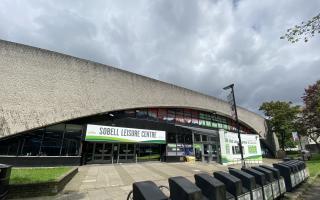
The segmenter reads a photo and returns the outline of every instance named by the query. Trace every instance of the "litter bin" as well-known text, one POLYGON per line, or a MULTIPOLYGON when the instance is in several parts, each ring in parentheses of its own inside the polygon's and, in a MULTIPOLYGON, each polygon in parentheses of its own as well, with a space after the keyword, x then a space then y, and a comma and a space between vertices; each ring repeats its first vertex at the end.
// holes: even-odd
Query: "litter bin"
POLYGON ((143 181, 141 182, 137 182, 133 183, 133 199, 138 200, 166 200, 168 199, 162 192, 154 182, 150 181, 143 181))
POLYGON ((251 195, 249 191, 245 188, 242 187, 242 183, 240 179, 228 173, 220 171, 213 173, 215 178, 219 179, 219 180, 225 184, 228 192, 230 193, 234 196, 236 200, 249 200, 251 199, 251 195))
POLYGON ((0 164, 0 200, 6 199, 8 193, 9 183, 11 172, 11 170, 12 166, 3 164, 0 164))
POLYGON ((230 174, 240 179, 242 182, 243 187, 250 191, 252 200, 263 200, 263 194, 262 189, 261 187, 257 187, 255 179, 255 177, 243 171, 236 169, 230 168, 229 171, 230 174))
POLYGON ((265 200, 272 200, 273 198, 272 190, 272 186, 271 183, 267 182, 266 179, 265 174, 261 172, 251 168, 242 168, 241 170, 245 172, 254 176, 256 180, 256 183, 260 185, 262 188, 264 199, 265 200))
POLYGON ((209 200, 227 200, 226 187, 222 182, 206 173, 202 173, 200 174, 196 174, 194 175, 195 179, 195 183, 201 190, 203 195, 209 200))
POLYGON ((261 167, 255 166, 256 167, 252 167, 252 168, 265 174, 266 176, 266 180, 270 182, 272 185, 272 190, 274 199, 278 198, 281 194, 280 193, 280 187, 278 182, 277 179, 274 178, 273 172, 267 169, 261 167))
POLYGON ((179 176, 176 177, 172 177, 168 179, 169 183, 170 191, 170 199, 173 200, 202 200, 203 198, 201 191, 202 190, 186 178, 179 176))
POLYGON ((292 160, 285 163, 289 164, 294 165, 298 168, 298 176, 299 180, 298 182, 300 183, 306 179, 306 174, 304 168, 305 170, 305 163, 302 161, 296 160, 292 160))
POLYGON ((294 187, 294 176, 292 172, 292 169, 288 166, 282 163, 274 163, 273 166, 280 171, 280 175, 283 177, 284 177, 286 189, 286 191, 292 191, 294 187))
POLYGON ((265 165, 260 165, 260 167, 264 168, 273 172, 273 175, 276 180, 277 180, 280 190, 281 195, 283 195, 286 191, 284 178, 281 176, 280 175, 280 171, 277 169, 273 167, 265 165))
POLYGON ((292 184, 292 188, 295 188, 299 183, 299 179, 298 170, 297 166, 294 165, 288 162, 285 162, 281 163, 281 164, 289 167, 291 171, 290 177, 292 184))

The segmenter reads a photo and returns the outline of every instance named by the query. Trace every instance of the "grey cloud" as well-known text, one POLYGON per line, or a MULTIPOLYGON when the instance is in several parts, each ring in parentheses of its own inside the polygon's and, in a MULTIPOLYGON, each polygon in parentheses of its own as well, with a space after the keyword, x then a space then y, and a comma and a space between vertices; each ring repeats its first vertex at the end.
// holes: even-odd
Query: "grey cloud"
POLYGON ((218 97, 225 98, 226 92, 221 89, 225 85, 235 82, 238 104, 257 112, 260 104, 265 101, 281 99, 291 101, 298 104, 302 102, 300 98, 303 92, 303 88, 320 78, 319 73, 320 55, 320 37, 315 37, 308 44, 301 43, 293 45, 278 39, 287 28, 311 17, 319 12, 320 2, 316 0, 312 0, 307 3, 298 0, 289 2, 273 0, 258 1, 254 0, 228 1, 195 1, 191 0, 165 1, 149 1, 145 0, 137 1, 93 1, 56 1, 52 2, 32 0, 27 2, 6 0, 0 3, 0 38, 49 49, 114 66, 134 72, 172 83, 218 97))

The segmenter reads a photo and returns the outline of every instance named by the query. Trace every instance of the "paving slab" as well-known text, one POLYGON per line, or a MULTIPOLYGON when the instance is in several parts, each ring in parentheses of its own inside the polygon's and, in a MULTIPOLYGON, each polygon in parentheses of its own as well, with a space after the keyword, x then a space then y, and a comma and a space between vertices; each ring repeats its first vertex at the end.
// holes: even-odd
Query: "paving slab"
MULTIPOLYGON (((29 199, 42 200, 50 200, 54 199, 61 200, 71 200, 75 199, 88 200, 122 200, 126 199, 128 194, 132 189, 132 182, 150 180, 154 182, 159 186, 161 185, 168 186, 168 178, 175 176, 184 176, 192 182, 194 182, 194 174, 205 172, 211 174, 215 171, 227 171, 229 166, 225 166, 215 163, 196 162, 194 163, 174 163, 152 162, 146 162, 144 163, 116 164, 101 164, 80 166, 79 171, 71 181, 69 182, 61 193, 55 196, 34 198, 29 199)), ((278 160, 269 160, 265 163, 270 164, 278 160)), ((165 194, 169 194, 167 189, 164 188, 163 191, 165 194)), ((239 165, 233 165, 232 167, 238 168, 242 167, 239 165)))

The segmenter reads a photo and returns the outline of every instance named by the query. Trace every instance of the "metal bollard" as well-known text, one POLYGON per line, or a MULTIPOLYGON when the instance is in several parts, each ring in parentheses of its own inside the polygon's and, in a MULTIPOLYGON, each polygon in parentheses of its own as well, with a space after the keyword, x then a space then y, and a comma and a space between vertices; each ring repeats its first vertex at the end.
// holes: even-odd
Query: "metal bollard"
POLYGON ((261 172, 251 168, 242 168, 241 170, 254 176, 257 184, 259 184, 262 188, 264 200, 272 200, 273 198, 272 190, 272 186, 271 183, 267 182, 266 179, 265 174, 261 172))
POLYGON ((281 176, 280 175, 280 171, 278 169, 265 165, 260 165, 260 167, 264 168, 273 172, 274 179, 275 178, 278 182, 278 183, 280 190, 280 194, 283 195, 286 191, 284 178, 281 176))
POLYGON ((202 200, 202 194, 200 188, 199 188, 194 184, 184 177, 179 176, 177 177, 172 177, 168 179, 169 183, 170 191, 170 196, 171 200, 202 200))
POLYGON ((169 198, 165 196, 155 183, 151 181, 143 181, 141 182, 137 182, 133 183, 133 199, 136 200, 166 200, 169 198))
POLYGON ((250 192, 251 198, 253 200, 263 200, 263 195, 262 188, 257 186, 255 179, 255 177, 243 171, 236 169, 229 169, 229 173, 234 176, 240 179, 242 182, 243 187, 247 188, 250 192))
POLYGON ((240 200, 250 200, 251 198, 250 192, 246 190, 242 187, 242 183, 240 179, 228 173, 220 171, 213 173, 215 178, 219 179, 219 180, 225 184, 228 192, 235 196, 235 199, 240 200))
POLYGON ((201 190, 203 195, 209 200, 225 200, 227 199, 226 194, 226 187, 222 182, 206 173, 201 173, 203 174, 196 174, 194 175, 195 179, 195 183, 201 190))

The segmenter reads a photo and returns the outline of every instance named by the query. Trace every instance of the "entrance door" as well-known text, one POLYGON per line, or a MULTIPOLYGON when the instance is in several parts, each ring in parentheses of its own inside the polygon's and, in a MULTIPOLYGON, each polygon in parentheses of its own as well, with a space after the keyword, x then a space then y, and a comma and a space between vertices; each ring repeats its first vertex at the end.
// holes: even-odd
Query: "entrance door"
POLYGON ((93 163, 111 163, 112 161, 112 144, 108 143, 94 143, 93 148, 92 160, 90 161, 93 163))
POLYGON ((203 144, 203 161, 211 162, 212 161, 217 161, 217 145, 215 144, 203 144))
POLYGON ((91 146, 93 147, 87 154, 87 163, 108 163, 135 162, 136 160, 136 146, 135 144, 115 143, 92 143, 91 146))
POLYGON ((118 144, 119 148, 118 152, 117 161, 118 163, 125 162, 135 162, 135 160, 136 154, 135 156, 136 148, 135 150, 136 146, 135 144, 126 144, 120 143, 122 144, 118 144))

